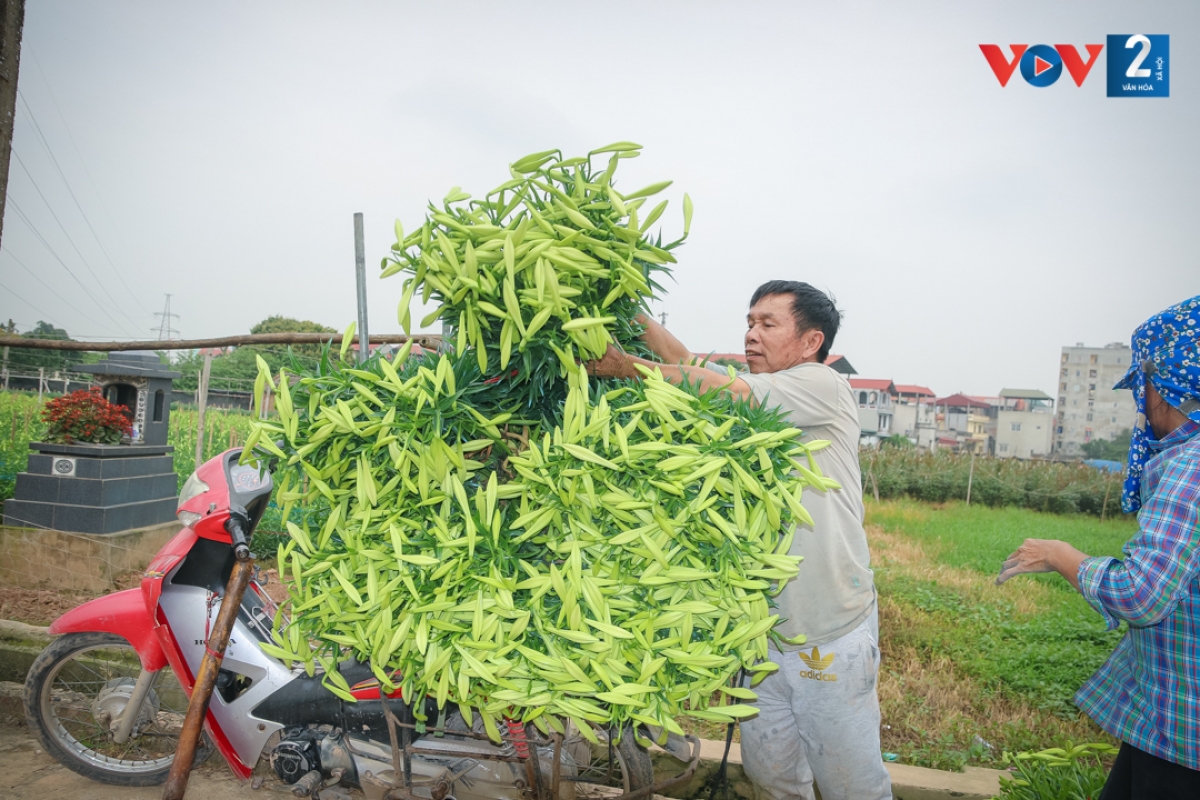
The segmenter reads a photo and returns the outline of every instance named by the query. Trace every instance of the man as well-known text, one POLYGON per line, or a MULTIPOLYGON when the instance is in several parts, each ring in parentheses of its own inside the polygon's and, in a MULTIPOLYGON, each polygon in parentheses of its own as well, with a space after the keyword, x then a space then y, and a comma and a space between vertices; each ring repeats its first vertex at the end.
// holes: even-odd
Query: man
POLYGON ((753 294, 744 345, 750 372, 733 380, 693 363, 693 354, 661 326, 647 319, 646 342, 667 364, 659 365, 611 350, 591 367, 595 375, 636 378, 635 362, 658 367, 667 379, 678 384, 686 377, 706 390, 719 387, 755 402, 781 406, 807 441, 825 439, 832 444, 814 455, 824 474, 837 480, 843 488, 826 492, 805 489, 803 504, 813 518, 813 525, 798 525, 791 553, 805 557, 798 577, 786 585, 778 599, 781 634, 789 639, 803 632, 808 638, 803 646, 771 651, 771 658, 781 668, 757 685, 759 716, 742 722, 742 761, 760 799, 813 798, 814 777, 825 800, 877 800, 891 797, 890 780, 881 758, 879 742, 880 722, 877 686, 879 660, 877 605, 864 528, 858 449, 859 429, 856 404, 847 380, 823 363, 837 333, 841 316, 830 297, 804 282, 770 281, 753 294))
POLYGON ((1004 563, 997 584, 1024 572, 1059 572, 1105 619, 1110 630, 1125 620, 1129 631, 1101 669, 1075 695, 1077 705, 1123 744, 1099 800, 1200 798, 1200 423, 1200 299, 1199 295, 1154 316, 1133 333, 1133 364, 1117 387, 1132 389, 1139 413, 1132 438, 1122 505, 1127 512, 1138 511, 1139 532, 1123 547, 1123 559, 1087 556, 1064 541, 1027 539, 1004 563))

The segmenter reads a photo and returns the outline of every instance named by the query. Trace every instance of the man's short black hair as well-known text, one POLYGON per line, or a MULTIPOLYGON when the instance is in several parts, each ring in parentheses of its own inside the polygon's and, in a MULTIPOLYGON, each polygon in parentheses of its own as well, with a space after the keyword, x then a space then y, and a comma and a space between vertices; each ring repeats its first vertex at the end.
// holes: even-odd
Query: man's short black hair
POLYGON ((824 333, 824 341, 817 355, 817 359, 821 364, 826 360, 840 324, 841 314, 836 307, 834 298, 805 282, 780 280, 773 280, 762 284, 753 294, 750 303, 751 308, 764 297, 774 295, 792 295, 791 311, 796 322, 799 335, 814 328, 824 333))

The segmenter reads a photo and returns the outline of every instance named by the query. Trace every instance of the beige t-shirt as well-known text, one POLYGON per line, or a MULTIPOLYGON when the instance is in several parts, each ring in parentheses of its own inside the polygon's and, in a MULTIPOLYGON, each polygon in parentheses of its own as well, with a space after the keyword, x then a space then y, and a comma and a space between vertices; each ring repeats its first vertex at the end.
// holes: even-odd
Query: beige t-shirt
POLYGON ((814 525, 798 525, 790 553, 804 557, 798 576, 787 584, 777 599, 781 621, 778 630, 787 638, 803 632, 807 637, 806 647, 827 643, 850 632, 868 616, 876 601, 865 531, 858 449, 860 430, 853 393, 846 378, 829 367, 813 361, 773 373, 740 374, 762 406, 782 406, 793 425, 803 430, 802 442, 826 439, 832 444, 813 455, 823 474, 838 481, 842 488, 826 491, 805 487, 800 500, 813 519, 814 525))

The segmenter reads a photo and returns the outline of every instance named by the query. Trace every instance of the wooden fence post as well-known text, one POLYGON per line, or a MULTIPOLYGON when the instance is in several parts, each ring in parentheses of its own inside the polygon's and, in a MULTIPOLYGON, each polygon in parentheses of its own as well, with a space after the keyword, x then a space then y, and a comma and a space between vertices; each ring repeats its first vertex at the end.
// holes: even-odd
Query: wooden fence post
POLYGON ((971 493, 973 481, 973 475, 975 460, 975 452, 972 450, 966 497, 966 505, 970 506, 971 493))
POLYGON ((1102 524, 1105 520, 1106 516, 1107 505, 1109 498, 1113 481, 1110 476, 1106 481, 1106 490, 1102 507, 1102 511, 1100 520, 1102 524))
POLYGON ((203 462, 205 420, 207 399, 212 360, 211 354, 205 354, 202 369, 199 377, 197 393, 198 397, 198 414, 194 469, 199 467, 203 462))

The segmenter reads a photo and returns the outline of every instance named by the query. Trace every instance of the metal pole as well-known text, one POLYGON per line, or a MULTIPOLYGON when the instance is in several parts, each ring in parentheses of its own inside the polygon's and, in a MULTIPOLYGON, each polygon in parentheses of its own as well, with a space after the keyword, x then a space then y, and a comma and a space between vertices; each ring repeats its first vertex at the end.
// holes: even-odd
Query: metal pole
POLYGON ((45 371, 44 367, 39 367, 38 399, 39 403, 41 403, 43 399, 43 392, 45 381, 44 373, 45 371))
POLYGON ((232 629, 254 566, 254 558, 236 560, 192 690, 188 708, 180 735, 178 747, 168 777, 163 796, 164 800, 182 800, 188 783, 203 723, 232 629))
POLYGON ((358 323, 357 328, 359 344, 358 360, 360 364, 364 363, 369 355, 368 323, 366 289, 364 228, 363 223, 363 214, 359 212, 354 214, 354 227, 356 266, 357 302, 358 323))
POLYGON ((198 383, 198 408, 197 437, 195 450, 194 469, 198 468, 203 463, 205 422, 207 401, 212 359, 212 354, 206 354, 204 360, 198 383))

